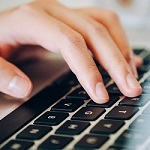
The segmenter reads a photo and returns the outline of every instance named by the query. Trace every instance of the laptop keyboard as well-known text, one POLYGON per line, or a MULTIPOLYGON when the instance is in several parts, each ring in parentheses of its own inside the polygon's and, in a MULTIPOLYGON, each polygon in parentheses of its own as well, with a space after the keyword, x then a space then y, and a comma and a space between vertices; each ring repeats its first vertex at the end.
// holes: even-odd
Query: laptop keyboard
POLYGON ((139 80, 143 89, 143 92, 140 96, 131 98, 123 96, 122 94, 116 85, 111 79, 107 72, 100 67, 98 63, 97 64, 99 69, 102 74, 106 87, 110 96, 109 102, 102 104, 98 104, 92 101, 86 92, 81 86, 77 80, 74 74, 70 72, 66 75, 62 79, 55 82, 54 86, 46 88, 44 92, 47 96, 39 98, 47 98, 49 102, 51 98, 48 95, 48 88, 55 89, 59 86, 59 91, 57 88, 57 94, 54 90, 56 101, 51 104, 36 106, 45 108, 44 111, 37 115, 34 119, 27 123, 23 125, 23 129, 18 130, 7 139, 6 142, 3 142, 0 147, 3 150, 10 150, 43 149, 87 149, 117 150, 132 150, 137 149, 144 150, 148 150, 150 146, 150 129, 149 131, 150 123, 150 73, 150 52, 144 49, 135 49, 134 52, 142 57, 143 57, 143 64, 139 69, 138 67, 139 80))

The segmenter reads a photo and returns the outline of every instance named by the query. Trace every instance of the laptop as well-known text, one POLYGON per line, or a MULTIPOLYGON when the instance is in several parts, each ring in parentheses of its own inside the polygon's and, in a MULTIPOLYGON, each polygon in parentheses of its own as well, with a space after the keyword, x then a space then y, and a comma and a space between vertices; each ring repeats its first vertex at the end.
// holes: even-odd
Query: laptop
POLYGON ((138 67, 139 81, 143 88, 143 92, 140 96, 131 98, 125 97, 119 90, 113 81, 110 77, 96 61, 96 63, 98 68, 102 73, 105 84, 110 96, 110 102, 103 104, 97 104, 92 101, 86 92, 81 86, 76 77, 70 70, 61 56, 48 52, 40 47, 25 47, 25 51, 29 51, 28 56, 22 55, 24 57, 20 60, 17 60, 16 63, 31 79, 33 83, 33 91, 30 97, 26 99, 20 100, 1 93, 0 96, 0 149, 5 150, 23 150, 30 149, 28 150, 43 149, 89 149, 112 150, 138 150, 136 149, 144 150, 148 150, 150 146, 150 132, 149 128, 150 124, 150 48, 147 43, 146 45, 140 45, 133 43, 134 54, 135 53, 143 58, 143 64, 139 69, 138 67), (32 49, 34 49, 34 54, 32 54, 32 49))

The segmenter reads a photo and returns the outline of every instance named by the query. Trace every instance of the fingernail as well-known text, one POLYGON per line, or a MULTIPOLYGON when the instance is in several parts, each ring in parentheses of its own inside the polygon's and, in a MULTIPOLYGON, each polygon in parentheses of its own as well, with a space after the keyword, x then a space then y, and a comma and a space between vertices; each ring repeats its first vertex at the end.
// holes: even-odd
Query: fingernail
POLYGON ((126 79, 129 86, 131 88, 141 89, 141 87, 139 83, 136 79, 134 75, 132 73, 128 73, 126 79))
POLYGON ((96 85, 96 94, 98 98, 101 102, 107 102, 109 99, 109 97, 104 85, 102 82, 98 82, 96 85))
POLYGON ((17 75, 17 76, 14 77, 9 84, 8 89, 8 90, 13 96, 17 97, 22 98, 28 95, 29 91, 31 88, 31 84, 25 79, 17 75))

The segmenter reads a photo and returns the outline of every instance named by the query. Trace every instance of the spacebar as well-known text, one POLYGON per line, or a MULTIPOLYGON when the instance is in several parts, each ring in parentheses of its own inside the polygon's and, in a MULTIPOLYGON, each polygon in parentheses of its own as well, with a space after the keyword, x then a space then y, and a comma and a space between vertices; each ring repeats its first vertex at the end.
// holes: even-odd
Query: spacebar
POLYGON ((0 144, 3 142, 20 129, 32 120, 41 113, 55 102, 65 94, 67 93, 69 89, 66 88, 65 90, 63 89, 62 91, 61 86, 51 86, 49 87, 48 87, 38 94, 23 104, 15 110, 0 121, 0 130, 1 128, 0 135, 0 144))

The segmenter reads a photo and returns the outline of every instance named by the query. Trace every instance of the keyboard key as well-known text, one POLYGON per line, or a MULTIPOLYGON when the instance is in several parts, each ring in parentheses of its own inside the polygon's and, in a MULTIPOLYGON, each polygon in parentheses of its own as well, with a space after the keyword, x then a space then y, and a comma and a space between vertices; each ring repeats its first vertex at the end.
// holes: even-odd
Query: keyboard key
POLYGON ((35 119, 35 124, 50 125, 54 125, 52 126, 57 125, 60 123, 65 119, 67 118, 69 114, 68 113, 60 112, 56 112, 50 111, 45 113, 36 120, 35 119))
POLYGON ((110 95, 110 98, 108 102, 103 104, 100 104, 96 103, 92 100, 86 105, 88 106, 97 107, 108 108, 112 106, 118 99, 119 101, 119 96, 114 95, 110 95))
POLYGON ((68 95, 67 94, 67 98, 71 99, 75 98, 73 99, 77 99, 88 100, 89 98, 89 96, 85 90, 81 87, 82 88, 77 89, 68 95))
POLYGON ((70 87, 71 88, 79 84, 79 83, 75 75, 76 74, 74 74, 70 71, 65 77, 60 79, 56 81, 56 83, 58 86, 61 85, 64 87, 70 87))
POLYGON ((33 125, 29 125, 28 127, 24 129, 21 133, 18 134, 17 138, 22 139, 34 140, 42 138, 42 137, 52 130, 52 128, 47 126, 41 126, 33 125))
POLYGON ((131 129, 142 131, 150 132, 149 130, 150 124, 150 116, 145 115, 141 115, 139 116, 138 116, 130 126, 130 130, 131 129))
POLYGON ((62 126, 57 129, 56 133, 60 134, 64 134, 69 135, 67 134, 72 135, 77 135, 84 131, 84 130, 91 124, 87 122, 75 121, 73 121, 69 120, 65 122, 62 126))
POLYGON ((78 112, 73 115, 72 119, 74 120, 78 120, 91 121, 95 120, 102 115, 105 111, 105 109, 96 107, 84 107, 82 108, 81 108, 78 112))
POLYGON ((107 89, 108 93, 112 94, 116 94, 120 96, 122 96, 123 95, 115 83, 110 85, 107 87, 107 89))
POLYGON ((141 84, 143 91, 143 93, 150 94, 150 82, 145 82, 141 84))
POLYGON ((143 94, 138 97, 137 97, 132 98, 126 97, 119 103, 119 105, 128 106, 136 106, 140 107, 144 105, 150 100, 150 96, 147 94, 143 94))
POLYGON ((34 143, 32 142, 26 141, 12 140, 8 142, 1 150, 26 150, 31 147, 34 143))
POLYGON ((100 134, 111 134, 117 132, 124 124, 124 122, 122 121, 113 120, 109 120, 103 119, 104 120, 100 120, 96 125, 96 126, 93 127, 91 131, 91 133, 100 134))
POLYGON ((107 113, 109 114, 106 114, 105 118, 108 119, 116 119, 125 120, 129 119, 137 112, 138 112, 139 109, 135 107, 127 106, 115 106, 112 110, 107 113))
POLYGON ((100 148, 109 138, 107 136, 99 135, 93 135, 87 134, 89 135, 85 135, 75 146, 75 148, 80 149, 93 149, 100 148))
POLYGON ((39 147, 39 149, 48 149, 46 150, 50 149, 48 150, 53 149, 62 149, 74 139, 71 137, 57 136, 53 135, 51 136, 44 141, 39 147))
POLYGON ((64 99, 62 100, 56 104, 56 105, 52 107, 52 110, 56 111, 60 111, 73 112, 74 111, 81 106, 84 102, 82 101, 77 100, 79 99, 64 99))
POLYGON ((149 134, 144 133, 144 132, 132 130, 125 130, 119 137, 116 141, 114 145, 119 146, 120 146, 128 148, 132 148, 136 149, 140 147, 143 143, 144 145, 144 142, 148 139, 149 135, 149 134))

